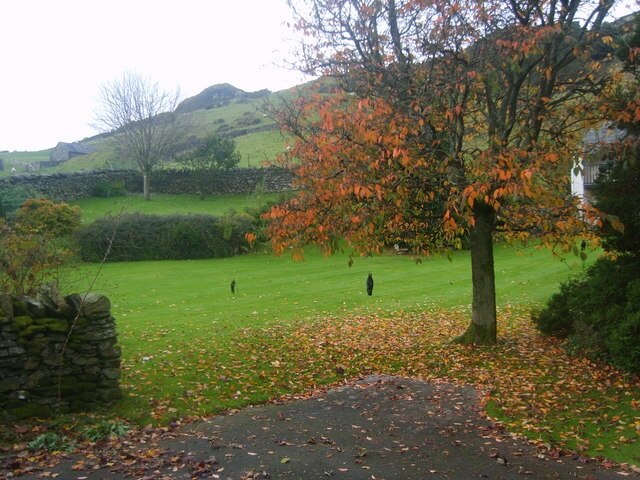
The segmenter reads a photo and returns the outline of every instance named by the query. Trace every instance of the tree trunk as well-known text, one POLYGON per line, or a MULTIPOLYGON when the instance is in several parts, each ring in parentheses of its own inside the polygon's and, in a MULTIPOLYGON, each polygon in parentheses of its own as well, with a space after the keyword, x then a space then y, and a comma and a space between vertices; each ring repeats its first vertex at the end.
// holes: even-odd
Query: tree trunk
POLYGON ((144 200, 148 201, 151 199, 150 194, 150 172, 145 171, 144 173, 143 171, 143 192, 144 200))
POLYGON ((495 213, 492 208, 483 204, 476 204, 474 210, 475 224, 470 233, 472 272, 472 287, 473 291, 472 308, 472 320, 466 332, 457 339, 460 343, 469 344, 495 344, 497 340, 497 324, 495 290, 495 277, 492 235, 495 224, 495 213))

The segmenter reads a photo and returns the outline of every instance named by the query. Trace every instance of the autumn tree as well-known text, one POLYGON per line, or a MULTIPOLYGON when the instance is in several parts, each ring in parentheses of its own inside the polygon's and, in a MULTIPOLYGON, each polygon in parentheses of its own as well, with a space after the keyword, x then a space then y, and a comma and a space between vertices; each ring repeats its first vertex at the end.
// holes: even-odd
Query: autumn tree
POLYGON ((567 174, 585 124, 595 120, 588 104, 607 82, 609 54, 595 56, 593 46, 606 53, 609 39, 599 34, 613 1, 463 0, 290 0, 299 28, 304 32, 301 67, 307 73, 331 78, 336 83, 335 94, 301 97, 272 112, 283 129, 297 139, 288 154, 300 194, 269 212, 271 234, 277 253, 291 246, 296 253, 307 243, 316 243, 333 252, 341 238, 361 252, 377 252, 392 240, 401 239, 419 253, 460 246, 462 237, 470 240, 473 293, 471 324, 460 340, 469 343, 495 343, 497 330, 492 236, 497 232, 523 241, 533 234, 554 245, 584 230, 575 199, 569 195, 567 174))
POLYGON ((33 294, 42 284, 50 280, 57 280, 56 271, 73 257, 73 249, 70 236, 80 224, 80 212, 79 208, 41 198, 42 199, 28 199, 18 210, 12 222, 8 223, 0 219, 0 291, 18 295, 33 294))
POLYGON ((214 134, 207 137, 202 144, 193 150, 182 155, 177 160, 187 170, 194 172, 194 176, 200 197, 204 199, 208 187, 214 179, 216 174, 221 170, 235 167, 240 162, 241 156, 237 148, 235 140, 214 134))
POLYGON ((174 92, 163 91, 158 84, 136 73, 127 72, 119 79, 104 84, 101 88, 99 99, 99 107, 95 115, 94 126, 100 130, 112 134, 121 156, 134 160, 143 176, 143 188, 145 200, 150 200, 150 178, 154 169, 164 158, 182 135, 182 129, 174 112, 180 98, 179 89, 174 92))

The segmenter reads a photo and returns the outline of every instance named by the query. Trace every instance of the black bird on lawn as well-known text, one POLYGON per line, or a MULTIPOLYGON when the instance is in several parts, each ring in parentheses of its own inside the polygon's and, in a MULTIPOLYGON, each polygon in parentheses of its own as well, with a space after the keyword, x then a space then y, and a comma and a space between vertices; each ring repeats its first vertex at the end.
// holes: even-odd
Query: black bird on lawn
POLYGON ((370 297, 373 293, 374 281, 371 273, 369 273, 366 282, 366 287, 367 293, 370 297))
POLYGON ((233 279, 230 286, 231 286, 231 293, 234 294, 235 294, 236 283, 235 279, 233 279))

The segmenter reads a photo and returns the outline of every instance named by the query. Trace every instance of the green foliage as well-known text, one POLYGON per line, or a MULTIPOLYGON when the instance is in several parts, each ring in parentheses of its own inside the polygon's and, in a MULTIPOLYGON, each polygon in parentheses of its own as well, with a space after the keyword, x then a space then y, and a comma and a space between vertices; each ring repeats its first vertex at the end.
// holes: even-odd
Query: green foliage
POLYGON ((640 161, 636 158, 628 158, 618 158, 615 162, 611 162, 604 166, 601 175, 597 178, 594 192, 596 196, 596 206, 606 213, 616 215, 624 227, 624 231, 614 228, 610 222, 605 222, 601 234, 604 248, 609 251, 614 251, 625 254, 640 256, 640 187, 640 161))
POLYGON ((117 438, 121 438, 125 436, 130 428, 127 424, 120 422, 114 422, 106 420, 103 420, 88 426, 83 429, 81 435, 83 438, 92 442, 99 442, 113 437, 117 438))
POLYGON ((43 198, 37 199, 29 199, 20 207, 16 213, 16 227, 21 232, 27 232, 33 234, 40 234, 50 238, 58 237, 71 234, 80 224, 80 208, 63 203, 56 203, 50 200, 43 198))
MULTIPOLYGON (((600 260, 581 277, 563 284, 558 294, 554 295, 545 308, 534 319, 542 332, 568 339, 566 345, 572 349, 609 362, 630 372, 640 373, 640 266, 640 165, 638 154, 640 143, 638 115, 640 108, 637 99, 638 79, 637 58, 628 48, 618 52, 633 80, 616 86, 610 95, 602 100, 609 110, 608 114, 618 127, 626 132, 624 137, 600 149, 599 155, 606 160, 595 185, 595 204, 604 214, 604 223, 599 233, 604 249, 611 253, 611 257, 600 260)), ((636 48, 638 42, 638 23, 634 35, 626 38, 626 47, 636 48)))
POLYGON ((178 161, 185 169, 197 172, 196 178, 198 193, 202 198, 206 195, 208 186, 213 180, 217 171, 232 168, 238 164, 241 157, 238 151, 234 140, 213 134, 208 136, 201 145, 194 150, 187 153, 179 157, 178 161))
POLYGON ((599 260, 581 277, 572 279, 562 284, 559 293, 554 294, 543 310, 534 315, 534 321, 541 332, 567 339, 567 346, 572 350, 594 358, 607 361, 618 367, 634 373, 640 373, 640 280, 640 262, 627 257, 620 257, 616 259, 604 258, 599 260))
POLYGON ((59 451, 67 452, 72 450, 74 446, 73 442, 69 440, 66 436, 53 432, 48 432, 40 435, 32 441, 28 443, 28 448, 33 451, 40 451, 42 450, 50 452, 59 451))
POLYGON ((70 235, 80 223, 80 209, 66 204, 58 204, 45 199, 28 199, 17 212, 13 224, 0 223, 0 290, 13 294, 22 295, 34 293, 39 286, 53 279, 55 283, 59 282, 60 267, 68 263, 73 256, 73 246, 70 240, 70 235))
POLYGON ((17 209, 29 198, 36 198, 41 196, 39 192, 31 187, 21 186, 14 186, 12 187, 0 189, 0 218, 11 218, 17 209))
POLYGON ((245 213, 254 218, 253 227, 251 233, 255 235, 254 244, 262 246, 268 244, 270 240, 267 234, 267 221, 263 215, 270 211, 273 206, 283 203, 292 196, 292 192, 272 194, 267 198, 261 191, 261 186, 259 185, 254 194, 256 200, 255 205, 245 208, 245 213))
POLYGON ((98 220, 80 229, 76 236, 81 258, 86 261, 93 262, 100 261, 109 249, 108 261, 126 261, 180 259, 215 258, 232 256, 247 248, 243 234, 250 230, 252 222, 251 218, 245 215, 233 215, 223 221, 217 217, 206 215, 173 215, 167 216, 135 214, 108 216, 98 220))
POLYGON ((104 198, 108 198, 120 196, 124 196, 127 192, 125 186, 124 181, 108 181, 104 180, 96 184, 93 194, 97 197, 104 198))

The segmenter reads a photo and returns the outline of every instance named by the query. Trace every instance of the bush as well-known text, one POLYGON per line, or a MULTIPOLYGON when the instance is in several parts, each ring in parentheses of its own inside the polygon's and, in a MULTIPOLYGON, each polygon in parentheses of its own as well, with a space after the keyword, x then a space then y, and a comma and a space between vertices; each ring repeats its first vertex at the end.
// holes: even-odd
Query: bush
POLYGON ((108 198, 112 197, 123 196, 127 194, 126 189, 124 181, 110 181, 104 180, 97 183, 94 188, 93 194, 97 197, 108 198))
POLYGON ((616 215, 624 227, 624 231, 615 230, 609 222, 605 222, 601 234, 603 241, 603 247, 608 251, 615 251, 640 256, 640 187, 640 161, 635 160, 625 161, 619 159, 604 166, 600 175, 596 181, 594 192, 596 199, 596 206, 604 212, 616 215))
POLYGON ((15 222, 19 231, 35 234, 42 234, 52 238, 71 234, 81 224, 81 213, 79 207, 75 206, 71 206, 65 203, 56 203, 44 198, 37 199, 28 199, 24 203, 17 211, 15 215, 15 222))
POLYGON ((640 262, 632 257, 622 256, 616 259, 606 258, 598 260, 582 277, 576 278, 562 284, 560 292, 554 295, 542 311, 534 315, 534 321, 541 332, 567 339, 567 346, 571 349, 593 358, 606 361, 618 367, 633 373, 640 373, 640 262))
POLYGON ((71 261, 74 255, 74 246, 70 235, 80 223, 80 210, 63 203, 58 204, 45 199, 29 199, 17 211, 12 225, 0 219, 0 290, 12 294, 18 295, 33 294, 42 284, 52 282, 59 283, 60 269, 71 261))
POLYGON ((146 215, 135 213, 116 217, 108 216, 98 220, 82 228, 77 232, 76 237, 82 260, 92 262, 101 261, 107 251, 112 236, 113 240, 108 261, 122 261, 215 258, 228 257, 237 254, 246 249, 244 234, 251 229, 252 219, 245 215, 235 215, 223 221, 217 217, 206 215, 176 215, 168 216, 146 215))

